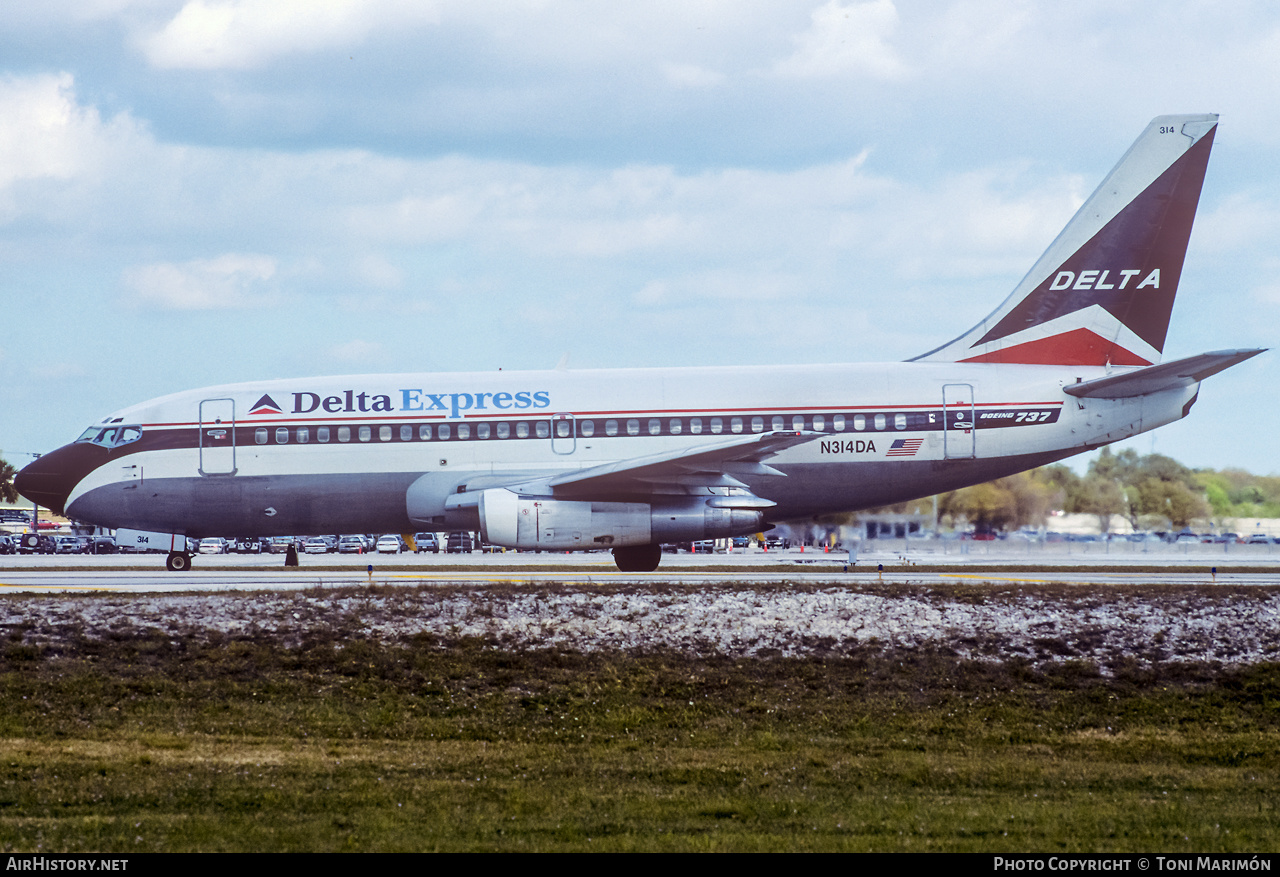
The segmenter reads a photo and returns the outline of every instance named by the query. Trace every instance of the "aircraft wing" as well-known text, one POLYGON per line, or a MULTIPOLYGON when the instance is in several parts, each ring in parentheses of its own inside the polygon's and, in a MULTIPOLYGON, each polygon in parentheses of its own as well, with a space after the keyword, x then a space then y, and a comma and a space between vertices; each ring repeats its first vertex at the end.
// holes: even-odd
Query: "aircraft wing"
POLYGON ((543 483, 556 495, 575 496, 624 492, 646 492, 659 484, 710 487, 745 487, 734 475, 785 475, 763 461, 784 449, 812 440, 821 434, 807 431, 778 431, 721 439, 670 452, 622 460, 554 476, 543 483))
POLYGON ((780 431, 749 435, 705 443, 677 451, 628 459, 559 475, 549 480, 548 485, 555 493, 566 495, 630 489, 644 489, 655 484, 679 484, 689 486, 746 486, 732 476, 736 474, 783 476, 782 472, 765 464, 764 460, 782 450, 811 440, 820 434, 803 431, 780 431))
POLYGON ((1062 389, 1070 395, 1086 398, 1129 398, 1189 386, 1265 351, 1265 349, 1242 349, 1211 352, 1067 386, 1062 389))

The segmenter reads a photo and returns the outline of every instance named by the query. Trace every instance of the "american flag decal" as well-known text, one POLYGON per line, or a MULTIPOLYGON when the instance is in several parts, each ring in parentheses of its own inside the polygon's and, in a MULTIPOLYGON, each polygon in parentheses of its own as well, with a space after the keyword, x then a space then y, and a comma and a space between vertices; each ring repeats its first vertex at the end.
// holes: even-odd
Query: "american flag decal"
POLYGON ((913 438, 911 439, 899 439, 894 441, 885 456, 908 457, 915 456, 923 442, 923 438, 913 438))

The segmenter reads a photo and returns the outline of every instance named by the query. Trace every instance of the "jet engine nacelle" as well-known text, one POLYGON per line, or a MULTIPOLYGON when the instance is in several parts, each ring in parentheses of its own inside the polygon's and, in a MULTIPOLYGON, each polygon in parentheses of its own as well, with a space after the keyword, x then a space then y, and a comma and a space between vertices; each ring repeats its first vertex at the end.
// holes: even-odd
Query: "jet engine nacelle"
POLYGON ((722 497, 675 497, 654 503, 598 502, 524 496, 500 488, 481 491, 478 504, 481 530, 484 542, 514 548, 556 550, 623 547, 743 535, 761 529, 764 512, 754 508, 727 508, 717 506, 722 497))

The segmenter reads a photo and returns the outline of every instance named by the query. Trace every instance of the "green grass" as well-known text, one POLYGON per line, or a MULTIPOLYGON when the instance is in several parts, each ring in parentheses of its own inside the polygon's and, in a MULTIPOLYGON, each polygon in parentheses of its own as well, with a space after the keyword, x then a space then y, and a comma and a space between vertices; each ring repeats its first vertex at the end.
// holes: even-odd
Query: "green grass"
POLYGON ((1122 667, 1110 677, 1079 661, 1041 669, 1024 662, 974 663, 930 651, 895 652, 875 647, 842 658, 754 659, 504 650, 487 643, 424 638, 401 644, 300 630, 294 643, 266 636, 233 640, 202 630, 180 638, 153 631, 44 647, 12 640, 0 649, 0 844, 10 851, 303 850, 674 850, 1265 851, 1280 847, 1280 665, 1225 671, 1206 666, 1122 667))

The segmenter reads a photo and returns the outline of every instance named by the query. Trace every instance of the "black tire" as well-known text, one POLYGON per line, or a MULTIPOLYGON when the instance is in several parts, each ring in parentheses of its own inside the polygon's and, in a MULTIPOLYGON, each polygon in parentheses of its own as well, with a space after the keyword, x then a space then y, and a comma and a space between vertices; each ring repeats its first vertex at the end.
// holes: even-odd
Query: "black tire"
POLYGON ((656 544, 622 547, 611 550, 618 569, 623 572, 654 572, 658 567, 661 560, 661 546, 656 544))
POLYGON ((172 552, 168 554, 166 562, 166 567, 169 571, 176 572, 182 572, 189 571, 191 567, 191 555, 181 552, 172 552))

